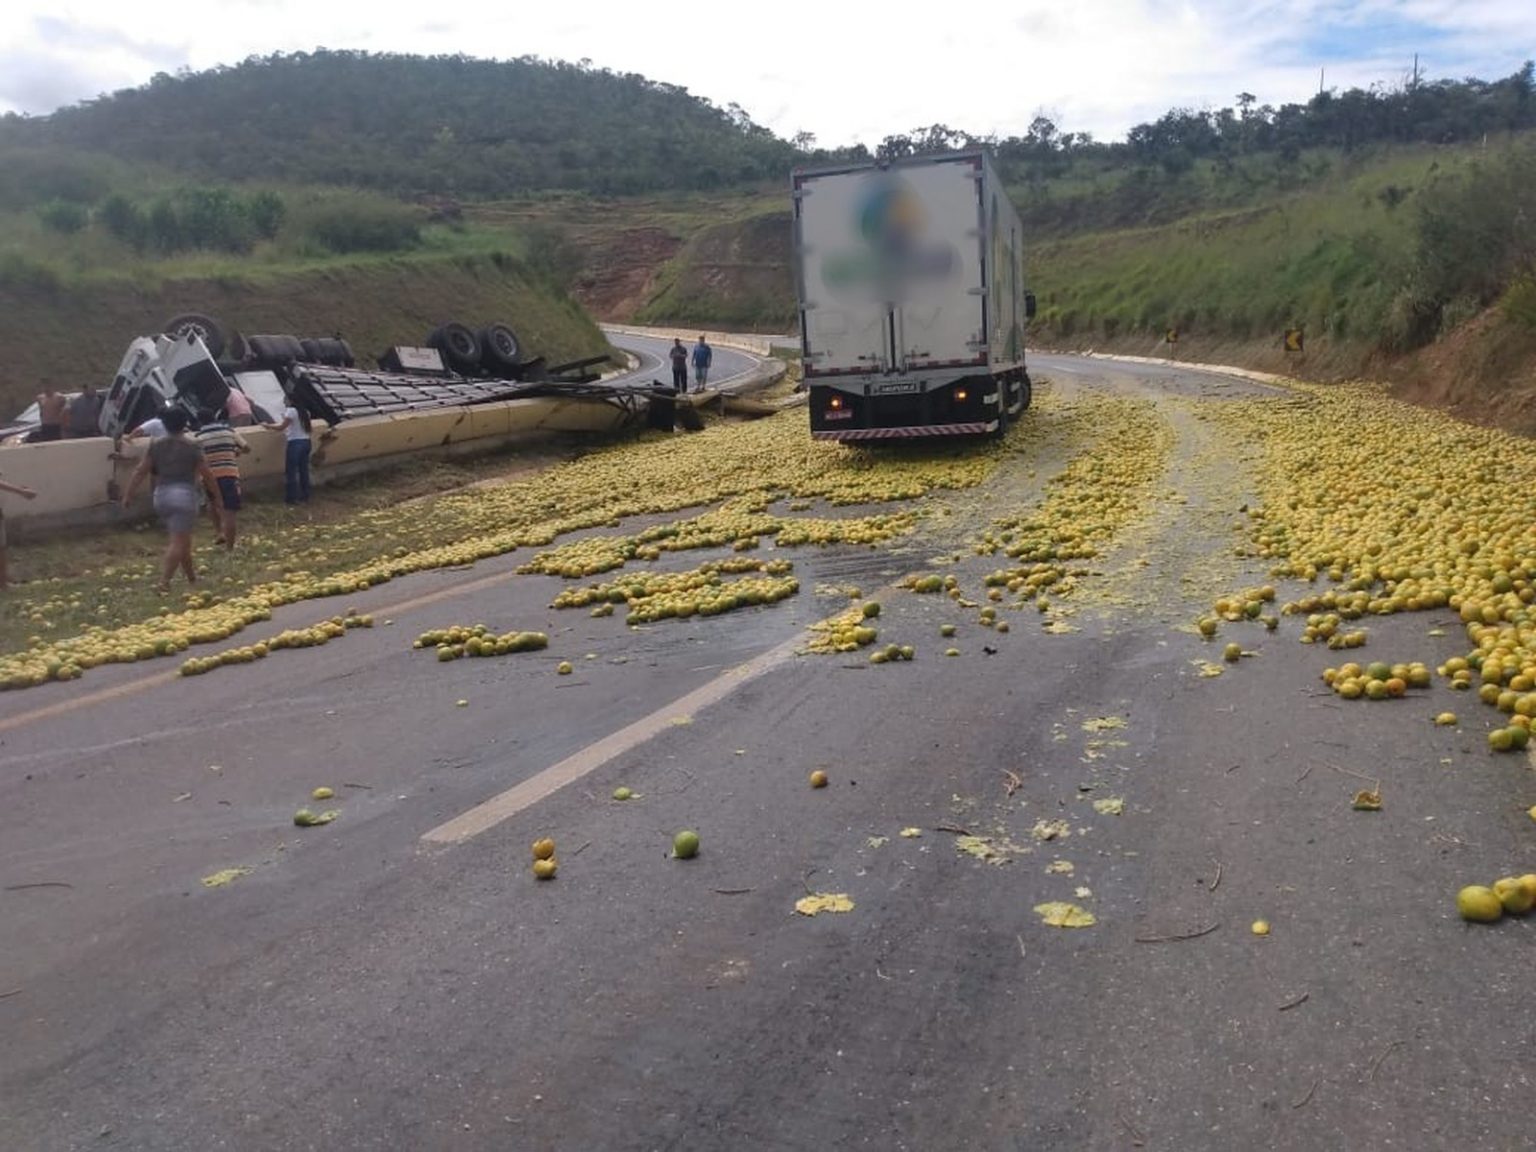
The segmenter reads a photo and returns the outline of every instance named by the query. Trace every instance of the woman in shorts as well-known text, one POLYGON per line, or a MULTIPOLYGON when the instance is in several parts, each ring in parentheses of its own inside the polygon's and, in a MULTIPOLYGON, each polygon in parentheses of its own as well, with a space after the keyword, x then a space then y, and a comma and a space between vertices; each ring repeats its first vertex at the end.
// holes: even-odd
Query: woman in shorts
POLYGON ((198 513, 198 485, 206 490, 211 502, 222 512, 223 505, 221 493, 200 446, 186 434, 191 420, 184 409, 172 408, 162 416, 168 434, 153 441, 130 478, 123 495, 122 505, 128 508, 146 476, 153 477, 153 505, 170 537, 164 557, 159 590, 166 593, 178 567, 184 572, 189 583, 197 583, 192 553, 192 534, 198 513))

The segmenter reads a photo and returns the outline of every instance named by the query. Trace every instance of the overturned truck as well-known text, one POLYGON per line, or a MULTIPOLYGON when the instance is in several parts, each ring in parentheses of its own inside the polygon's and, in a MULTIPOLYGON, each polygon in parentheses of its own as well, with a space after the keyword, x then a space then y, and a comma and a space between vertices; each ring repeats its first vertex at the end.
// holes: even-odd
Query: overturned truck
POLYGON ((510 326, 495 323, 478 331, 454 322, 433 330, 421 346, 394 346, 378 356, 378 368, 360 367, 352 347, 340 337, 300 338, 288 335, 240 335, 204 314, 184 314, 166 322, 162 334, 133 340, 103 401, 99 427, 104 435, 119 437, 174 405, 193 413, 223 409, 236 389, 250 400, 256 420, 274 420, 288 404, 297 404, 332 425, 359 418, 548 395, 594 398, 633 410, 637 401, 629 391, 600 385, 598 368, 609 359, 605 355, 549 366, 543 357, 523 358, 521 344, 510 326))

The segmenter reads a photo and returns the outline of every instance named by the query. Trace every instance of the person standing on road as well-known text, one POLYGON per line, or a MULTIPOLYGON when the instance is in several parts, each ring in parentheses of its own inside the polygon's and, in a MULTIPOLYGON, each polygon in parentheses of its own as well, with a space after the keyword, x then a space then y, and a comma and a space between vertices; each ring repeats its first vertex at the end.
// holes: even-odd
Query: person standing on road
POLYGON ((201 484, 214 504, 223 507, 219 490, 199 445, 187 435, 191 419, 185 410, 173 407, 162 418, 168 434, 152 442, 130 478, 122 498, 122 507, 127 508, 147 475, 153 477, 153 504, 169 535, 158 591, 168 592, 171 579, 179 567, 190 585, 197 582, 192 550, 192 534, 198 514, 197 484, 201 484))
POLYGON ((45 442, 63 439, 63 429, 68 401, 56 388, 49 386, 45 392, 37 396, 39 411, 40 426, 33 438, 33 442, 45 442))
POLYGON ((81 393, 68 403, 66 434, 71 438, 82 438, 100 436, 99 420, 104 398, 92 383, 86 383, 81 393))
POLYGON ((218 532, 217 542, 232 550, 236 539, 236 514, 243 504, 237 455, 249 451, 249 445, 228 423, 224 412, 204 410, 201 414, 197 439, 222 497, 222 509, 209 505, 210 515, 218 532))
POLYGON ((708 374, 712 361, 712 349, 707 343, 704 336, 700 335, 698 342, 692 351, 692 361, 695 377, 696 391, 703 392, 706 386, 708 374))
POLYGON ((284 432, 286 440, 285 461, 285 504, 308 503, 310 495, 310 459, 312 447, 311 430, 312 421, 307 409, 291 400, 279 422, 263 425, 269 429, 284 432))
MULTIPOLYGON (((8 570, 8 544, 2 509, 0 511, 0 591, 9 587, 8 570)), ((21 496, 29 500, 37 497, 37 492, 25 486, 0 480, 0 492, 21 496)))
POLYGON ((669 351, 672 370, 674 392, 687 392, 688 351, 679 338, 675 338, 673 347, 669 351))

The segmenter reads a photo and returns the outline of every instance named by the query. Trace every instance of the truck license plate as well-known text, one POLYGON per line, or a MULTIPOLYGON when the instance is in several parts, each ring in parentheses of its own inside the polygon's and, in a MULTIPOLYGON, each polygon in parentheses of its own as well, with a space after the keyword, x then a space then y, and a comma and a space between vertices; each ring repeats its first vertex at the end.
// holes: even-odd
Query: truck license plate
POLYGON ((921 392, 921 382, 915 381, 902 381, 877 384, 873 386, 873 393, 879 395, 911 393, 921 392))

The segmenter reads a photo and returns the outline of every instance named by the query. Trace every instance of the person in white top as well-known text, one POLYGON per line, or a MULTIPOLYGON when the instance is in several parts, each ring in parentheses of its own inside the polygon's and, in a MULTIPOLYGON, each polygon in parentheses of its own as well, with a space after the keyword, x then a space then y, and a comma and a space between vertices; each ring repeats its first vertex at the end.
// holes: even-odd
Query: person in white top
POLYGON ((264 425, 268 429, 285 432, 286 441, 285 470, 285 500, 286 504, 307 503, 310 496, 311 417, 304 407, 291 403, 284 409, 281 421, 264 425))
POLYGON ((147 420, 129 432, 126 438, 131 440, 146 437, 153 441, 164 437, 169 434, 162 419, 158 416, 147 420))

